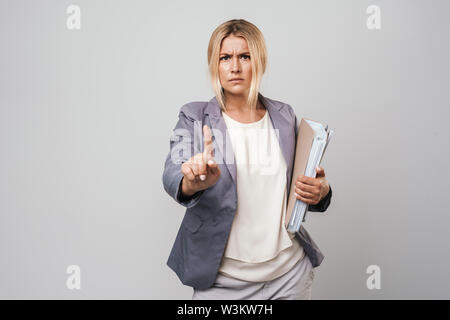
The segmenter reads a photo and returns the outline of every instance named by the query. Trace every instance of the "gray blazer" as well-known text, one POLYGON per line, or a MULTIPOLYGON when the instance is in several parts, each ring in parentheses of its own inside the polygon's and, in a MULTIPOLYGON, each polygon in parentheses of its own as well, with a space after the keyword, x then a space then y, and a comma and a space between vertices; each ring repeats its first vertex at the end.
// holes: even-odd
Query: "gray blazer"
MULTIPOLYGON (((236 171, 235 161, 225 161, 224 154, 227 160, 234 159, 231 143, 220 143, 220 135, 226 139, 226 128, 217 99, 213 97, 209 102, 191 102, 182 106, 179 113, 179 119, 172 133, 170 141, 170 151, 166 159, 162 178, 164 187, 167 193, 186 209, 183 219, 168 259, 167 264, 177 275, 183 284, 199 289, 205 289, 211 287, 215 281, 225 248, 237 206, 236 171), (214 156, 221 170, 221 175, 216 184, 205 190, 198 192, 189 198, 183 198, 180 193, 180 187, 183 176, 180 165, 202 149, 202 128, 205 123, 212 129, 214 152, 214 156)), ((274 128, 279 130, 279 143, 287 165, 286 178, 286 186, 289 193, 299 123, 293 109, 290 105, 264 97, 259 92, 259 99, 268 111, 274 128)), ((295 236, 315 267, 320 265, 324 257, 319 249, 303 226, 295 236)), ((318 204, 309 206, 309 211, 324 212, 331 202, 331 187, 330 192, 318 204)))

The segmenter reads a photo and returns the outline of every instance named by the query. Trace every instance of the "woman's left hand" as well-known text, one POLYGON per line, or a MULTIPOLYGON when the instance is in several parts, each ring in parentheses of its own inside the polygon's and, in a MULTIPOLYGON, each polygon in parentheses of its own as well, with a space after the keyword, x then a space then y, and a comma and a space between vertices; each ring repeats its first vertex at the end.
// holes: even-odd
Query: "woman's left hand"
POLYGON ((295 190, 295 194, 296 198, 307 204, 314 205, 319 203, 321 199, 327 195, 330 189, 329 185, 325 177, 325 173, 323 167, 316 167, 316 178, 309 177, 302 175, 298 176, 296 181, 295 190))

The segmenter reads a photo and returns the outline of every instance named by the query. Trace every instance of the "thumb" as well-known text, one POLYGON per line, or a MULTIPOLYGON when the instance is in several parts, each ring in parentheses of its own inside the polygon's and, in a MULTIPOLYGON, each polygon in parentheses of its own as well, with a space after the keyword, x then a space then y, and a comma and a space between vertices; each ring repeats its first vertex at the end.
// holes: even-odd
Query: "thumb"
POLYGON ((217 162, 213 161, 215 160, 209 159, 207 163, 208 169, 209 169, 211 173, 216 174, 217 174, 219 170, 217 162))
POLYGON ((316 169, 317 175, 316 173, 316 177, 324 177, 325 175, 324 169, 321 167, 317 167, 316 169))

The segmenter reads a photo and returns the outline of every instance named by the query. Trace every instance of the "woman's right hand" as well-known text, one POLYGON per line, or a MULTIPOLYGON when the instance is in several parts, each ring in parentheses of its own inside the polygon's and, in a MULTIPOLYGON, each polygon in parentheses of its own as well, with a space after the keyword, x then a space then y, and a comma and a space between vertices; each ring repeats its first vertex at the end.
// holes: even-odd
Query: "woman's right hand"
POLYGON ((187 161, 182 164, 181 171, 184 175, 182 179, 182 193, 187 196, 191 196, 197 192, 208 188, 217 182, 221 174, 218 164, 214 161, 213 152, 212 136, 210 128, 207 125, 203 125, 203 132, 204 148, 202 153, 199 153, 193 156, 187 161))

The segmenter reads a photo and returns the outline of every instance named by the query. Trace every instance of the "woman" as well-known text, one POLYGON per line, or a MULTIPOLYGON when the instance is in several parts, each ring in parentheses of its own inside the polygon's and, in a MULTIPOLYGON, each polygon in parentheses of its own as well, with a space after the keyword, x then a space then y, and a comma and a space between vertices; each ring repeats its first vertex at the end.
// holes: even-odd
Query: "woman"
MULTIPOLYGON (((265 97, 258 91, 262 75, 265 71, 267 54, 264 39, 258 28, 245 20, 230 20, 220 25, 212 34, 208 48, 208 63, 215 95, 209 102, 192 102, 182 106, 177 124, 171 138, 171 150, 166 160, 163 176, 164 188, 176 201, 187 208, 167 263, 176 273, 183 283, 194 288, 193 299, 310 299, 314 268, 320 264, 324 256, 303 227, 295 234, 288 233, 285 226, 285 218, 288 195, 292 172, 298 124, 293 108, 287 104, 265 97)), ((331 188, 326 180, 323 168, 317 168, 316 178, 302 176, 296 177, 296 198, 309 204, 309 211, 325 211, 329 205, 331 197, 331 188)))

